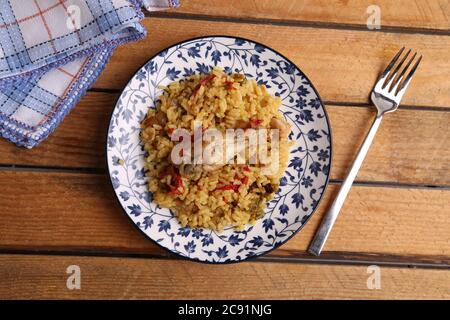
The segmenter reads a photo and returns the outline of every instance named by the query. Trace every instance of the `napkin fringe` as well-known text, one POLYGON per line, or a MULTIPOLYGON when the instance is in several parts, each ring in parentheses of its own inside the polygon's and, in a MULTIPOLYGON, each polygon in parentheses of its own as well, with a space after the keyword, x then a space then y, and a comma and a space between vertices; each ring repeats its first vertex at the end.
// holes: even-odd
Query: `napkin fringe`
POLYGON ((76 81, 71 86, 67 93, 59 103, 58 109, 54 111, 46 124, 41 127, 38 131, 31 134, 27 133, 21 128, 24 124, 4 116, 0 114, 0 135, 19 146, 25 147, 31 149, 51 134, 67 115, 95 81, 103 70, 112 54, 114 48, 107 48, 105 54, 99 57, 95 55, 89 59, 89 63, 85 66, 76 81), (92 75, 86 75, 92 68, 91 68, 96 62, 98 65, 98 69, 93 69, 94 70, 92 75))

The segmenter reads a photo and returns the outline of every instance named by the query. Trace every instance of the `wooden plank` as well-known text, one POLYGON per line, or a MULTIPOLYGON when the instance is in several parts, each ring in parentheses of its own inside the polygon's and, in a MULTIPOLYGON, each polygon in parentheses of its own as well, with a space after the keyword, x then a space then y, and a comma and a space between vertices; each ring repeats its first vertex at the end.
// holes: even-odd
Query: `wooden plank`
MULTIPOLYGON (((380 181, 400 183, 411 183, 433 185, 450 185, 450 148, 445 146, 450 139, 450 131, 446 129, 450 120, 450 112, 443 112, 416 110, 401 110, 386 116, 363 167, 358 175, 358 180, 367 181, 380 181)), ((84 168, 105 168, 105 137, 111 111, 117 98, 117 94, 89 92, 50 138, 32 150, 22 149, 0 139, 0 164, 13 164, 27 166, 38 166, 84 168)), ((336 106, 331 105, 327 107, 332 127, 334 149, 332 175, 332 179, 343 179, 354 156, 372 121, 373 113, 369 108, 336 106)))
MULTIPOLYGON (((357 180, 368 181, 380 181, 418 184, 441 185, 450 185, 450 149, 446 141, 450 141, 450 130, 446 129, 450 121, 450 112, 442 112, 407 110, 399 110, 396 112, 385 116, 375 139, 362 167, 357 176, 357 180)), ((370 127, 375 112, 367 108, 326 106, 329 114, 333 137, 333 163, 331 176, 335 179, 343 179, 348 171, 357 151, 370 127)))
POLYGON ((158 18, 146 18, 143 22, 149 31, 149 37, 136 43, 123 46, 117 49, 105 70, 94 86, 98 88, 123 88, 132 75, 152 56, 164 48, 186 39, 211 34, 222 34, 250 38, 265 44, 284 54, 300 67, 313 82, 324 100, 344 102, 368 102, 369 94, 378 76, 401 46, 410 47, 420 52, 424 58, 402 102, 407 105, 417 105, 441 107, 450 105, 450 59, 448 59, 448 49, 450 45, 450 36, 445 36, 378 32, 321 28, 312 28, 193 20, 158 18))
POLYGON ((195 0, 184 0, 179 9, 174 11, 178 13, 207 15, 230 18, 245 19, 265 19, 287 21, 303 21, 317 23, 348 24, 366 26, 369 17, 368 6, 377 5, 380 9, 382 22, 380 27, 405 27, 450 30, 450 2, 446 0, 431 1, 423 0, 412 1, 408 0, 393 1, 385 0, 352 0, 348 1, 334 0, 279 0, 275 1, 267 0, 250 1, 230 0, 211 0, 206 2, 195 0))
MULTIPOLYGON (((0 175, 0 205, 1 209, 0 230, 0 248, 6 250, 22 249, 31 250, 80 250, 109 251, 117 253, 134 253, 161 254, 165 252, 142 236, 131 224, 122 212, 106 175, 66 173, 46 173, 3 171, 0 175)), ((325 251, 402 255, 433 256, 450 256, 450 213, 448 204, 450 200, 450 190, 418 189, 353 186, 342 212, 325 247, 325 251)), ((300 233, 280 248, 274 251, 272 255, 290 257, 304 253, 324 213, 337 189, 337 185, 330 185, 318 210, 300 233)))
POLYGON ((155 259, 142 259, 97 257, 13 255, 0 255, 0 298, 5 299, 151 299, 446 299, 450 298, 450 271, 446 270, 392 268, 380 267, 380 289, 369 289, 367 284, 372 272, 363 266, 333 266, 327 265, 264 263, 252 262, 229 265, 209 265, 183 261, 171 261, 155 259), (65 272, 70 265, 78 265, 81 273, 80 290, 68 290, 66 284, 69 275, 65 272))

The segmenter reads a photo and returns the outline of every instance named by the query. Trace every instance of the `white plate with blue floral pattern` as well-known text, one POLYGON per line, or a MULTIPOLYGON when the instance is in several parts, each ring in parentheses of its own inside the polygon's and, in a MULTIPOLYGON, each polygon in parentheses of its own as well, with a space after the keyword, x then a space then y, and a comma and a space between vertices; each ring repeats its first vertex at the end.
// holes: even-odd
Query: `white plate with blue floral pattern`
POLYGON ((329 177, 332 150, 330 126, 324 106, 312 84, 299 68, 281 54, 261 44, 242 38, 223 36, 210 36, 184 41, 162 51, 152 58, 132 77, 119 98, 111 117, 107 140, 107 162, 112 185, 119 201, 126 214, 141 232, 159 245, 182 257, 202 262, 225 263, 242 261, 252 257, 260 256, 276 248, 290 239, 303 227, 317 207, 324 193, 329 177), (149 108, 153 108, 163 90, 159 87, 196 73, 208 73, 213 66, 220 66, 227 72, 244 73, 248 79, 255 79, 260 84, 265 84, 270 93, 281 97, 282 103, 280 109, 293 128, 289 139, 296 142, 291 149, 287 169, 280 182, 280 187, 274 199, 267 204, 265 215, 252 226, 248 225, 242 232, 229 228, 219 233, 211 230, 182 227, 170 210, 157 206, 152 200, 152 194, 148 191, 144 167, 144 152, 139 138, 140 124, 149 108))

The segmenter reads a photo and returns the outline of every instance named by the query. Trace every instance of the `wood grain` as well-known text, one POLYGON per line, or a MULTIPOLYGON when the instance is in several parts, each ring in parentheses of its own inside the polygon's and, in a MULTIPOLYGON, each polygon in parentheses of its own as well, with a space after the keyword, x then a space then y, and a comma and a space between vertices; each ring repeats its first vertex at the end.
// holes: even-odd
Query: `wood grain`
MULTIPOLYGON (((358 180, 367 181, 379 181, 399 183, 411 183, 433 185, 450 185, 450 148, 446 147, 450 137, 448 126, 450 122, 450 112, 443 112, 416 110, 401 110, 386 116, 362 168, 358 175, 358 180)), ((117 94, 89 92, 49 139, 32 150, 21 149, 3 140, 0 141, 0 164, 12 164, 25 166, 87 168, 105 168, 105 149, 106 133, 110 115, 117 98, 117 94)), ((328 105, 327 109, 330 119, 333 135, 333 156, 332 179, 343 179, 354 156, 372 121, 373 113, 370 108, 328 105)))
POLYGON ((365 27, 369 16, 368 7, 372 5, 380 6, 382 22, 381 27, 405 27, 450 30, 450 2, 446 0, 429 1, 425 0, 412 1, 408 0, 393 1, 385 0, 345 0, 279 0, 275 1, 269 0, 244 1, 238 0, 209 0, 206 5, 204 1, 192 0, 184 0, 181 7, 174 12, 183 13, 207 15, 241 19, 265 19, 285 21, 299 21, 359 25, 365 27))
MULTIPOLYGON (((23 172, 14 172, 2 171, 0 175, 0 242, 0 249, 55 250, 79 250, 108 251, 118 253, 135 253, 164 254, 164 252, 139 233, 124 215, 114 195, 106 175, 69 173, 23 172)), ((448 205, 450 201, 450 190, 414 189, 354 186, 351 191, 341 214, 325 247, 325 251, 424 256, 450 256, 450 213, 448 205)), ((298 253, 304 253, 332 196, 337 192, 337 185, 331 185, 328 190, 317 212, 300 233, 280 248, 273 252, 273 256, 294 256, 298 253)), ((450 258, 446 263, 450 265, 450 258)))
MULTIPOLYGON (((339 263, 358 262, 363 264, 399 262, 395 265, 450 266, 450 149, 448 143, 450 136, 450 61, 448 57, 450 21, 450 1, 365 0, 243 1, 212 0, 208 2, 185 0, 180 9, 143 20, 150 34, 145 40, 118 48, 94 88, 114 92, 120 91, 137 69, 160 50, 182 40, 213 34, 239 36, 256 40, 276 49, 300 66, 311 79, 325 101, 332 125, 334 150, 332 176, 334 180, 342 179, 374 115, 367 105, 369 93, 378 75, 398 49, 403 45, 417 50, 425 57, 403 100, 406 108, 386 117, 357 179, 366 183, 353 187, 325 248, 324 261, 339 263), (368 5, 380 5, 382 18, 382 32, 365 31, 368 5), (425 184, 444 188, 421 188, 425 184)), ((110 114, 118 97, 118 93, 90 92, 49 139, 33 150, 20 149, 4 141, 0 142, 0 237, 0 299, 51 298, 86 299, 116 298, 203 299, 340 299, 450 299, 450 271, 436 269, 381 267, 382 290, 369 290, 366 286, 368 275, 366 266, 278 263, 277 259, 309 262, 306 250, 321 219, 340 185, 330 185, 318 210, 299 234, 263 259, 233 265, 217 266, 157 258, 172 257, 168 252, 149 241, 133 227, 116 200, 105 171, 105 139, 110 114), (82 273, 82 291, 66 289, 67 265, 80 265, 82 273), (124 256, 130 257, 85 257, 68 254, 124 256), (135 259, 134 255, 153 259, 135 259), (51 251, 53 256, 38 254, 51 251), (18 170, 10 166, 25 166, 18 170)))
POLYGON ((149 29, 149 36, 144 40, 118 48, 104 71, 94 86, 98 88, 109 88, 122 89, 133 74, 153 55, 163 49, 180 41, 195 37, 216 34, 246 37, 263 43, 284 54, 297 64, 312 81, 323 99, 328 101, 368 103, 369 94, 378 76, 401 46, 410 47, 420 52, 424 58, 402 101, 403 105, 414 105, 444 107, 450 107, 450 62, 448 55, 450 40, 449 36, 373 32, 367 31, 310 28, 282 26, 193 20, 158 18, 146 18, 142 23, 149 29))
MULTIPOLYGON (((450 141, 450 131, 447 126, 450 121, 450 112, 443 112, 408 110, 400 110, 385 116, 375 139, 364 162, 362 167, 358 173, 357 180, 437 185, 450 185, 450 149, 446 141, 450 141)), ((333 163, 331 175, 333 179, 343 179, 348 171, 352 161, 368 130, 375 113, 369 108, 333 106, 326 106, 330 119, 333 137, 333 163)))
POLYGON ((450 279, 448 270, 380 268, 381 282, 381 289, 368 289, 367 281, 371 273, 365 266, 332 266, 324 265, 250 262, 230 265, 207 265, 184 261, 171 261, 155 259, 105 258, 66 256, 0 255, 0 298, 5 299, 170 299, 449 299, 450 279), (69 265, 76 265, 80 267, 81 275, 81 290, 68 290, 66 286, 68 275, 66 271, 69 265))

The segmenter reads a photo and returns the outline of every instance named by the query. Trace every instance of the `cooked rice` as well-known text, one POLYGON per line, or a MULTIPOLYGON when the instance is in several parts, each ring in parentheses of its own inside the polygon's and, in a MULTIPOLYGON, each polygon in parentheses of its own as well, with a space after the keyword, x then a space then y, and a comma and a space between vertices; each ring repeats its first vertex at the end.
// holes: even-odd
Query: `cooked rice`
POLYGON ((149 180, 149 189, 153 194, 154 201, 160 206, 173 209, 181 225, 195 228, 200 227, 220 230, 230 225, 241 231, 247 223, 252 224, 261 217, 268 201, 272 199, 279 186, 279 182, 286 168, 290 143, 285 133, 280 136, 279 149, 279 162, 278 171, 270 175, 262 173, 262 165, 225 164, 212 171, 200 170, 188 171, 184 164, 176 166, 170 160, 171 150, 177 142, 171 141, 170 136, 175 129, 184 128, 194 133, 194 121, 199 121, 203 128, 216 128, 222 131, 247 125, 257 118, 257 128, 273 128, 273 124, 283 124, 289 133, 290 129, 278 109, 281 103, 280 99, 269 94, 264 85, 259 85, 253 80, 248 80, 241 74, 226 74, 220 69, 213 69, 209 75, 194 75, 178 82, 173 82, 164 90, 156 109, 150 109, 146 118, 142 123, 141 137, 146 153, 145 166, 149 180))

